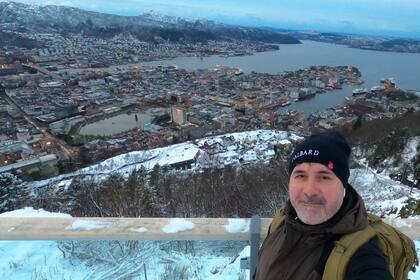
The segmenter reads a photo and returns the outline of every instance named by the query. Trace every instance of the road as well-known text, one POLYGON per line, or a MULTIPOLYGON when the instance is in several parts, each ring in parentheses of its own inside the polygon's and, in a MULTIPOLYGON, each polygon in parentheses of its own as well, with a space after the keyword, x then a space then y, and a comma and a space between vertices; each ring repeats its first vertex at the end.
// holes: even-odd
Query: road
POLYGON ((63 81, 63 77, 60 76, 53 72, 47 70, 41 67, 34 64, 22 64, 22 65, 36 70, 51 77, 52 78, 58 81, 63 81))
POLYGON ((47 128, 39 125, 37 122, 22 109, 20 107, 13 99, 8 96, 6 91, 6 93, 4 96, 5 100, 12 106, 13 106, 18 109, 21 114, 22 114, 26 121, 32 125, 44 134, 45 137, 48 138, 54 139, 55 142, 59 145, 63 152, 65 156, 65 157, 70 158, 74 157, 76 154, 75 150, 70 146, 63 140, 49 133, 47 128))
POLYGON ((107 67, 95 68, 70 68, 57 71, 58 73, 62 73, 66 72, 72 74, 78 74, 82 73, 86 71, 103 71, 114 72, 121 71, 125 70, 125 71, 133 69, 140 69, 145 66, 145 63, 126 63, 128 64, 112 65, 107 67))

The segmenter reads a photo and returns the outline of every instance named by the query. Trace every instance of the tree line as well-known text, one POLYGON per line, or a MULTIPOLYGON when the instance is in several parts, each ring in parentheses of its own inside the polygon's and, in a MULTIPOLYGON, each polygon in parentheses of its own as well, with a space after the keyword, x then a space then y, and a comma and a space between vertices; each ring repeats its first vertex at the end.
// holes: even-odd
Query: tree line
POLYGON ((267 216, 273 215, 277 208, 286 201, 288 179, 286 162, 281 160, 273 160, 269 164, 261 165, 247 165, 239 168, 234 166, 226 166, 220 169, 214 168, 195 171, 176 170, 157 165, 149 172, 143 169, 133 171, 126 179, 121 174, 113 174, 101 182, 83 178, 75 178, 68 187, 59 189, 48 187, 37 190, 35 195, 22 199, 22 203, 52 211, 66 212, 74 216, 121 217, 249 217, 256 214, 267 216))

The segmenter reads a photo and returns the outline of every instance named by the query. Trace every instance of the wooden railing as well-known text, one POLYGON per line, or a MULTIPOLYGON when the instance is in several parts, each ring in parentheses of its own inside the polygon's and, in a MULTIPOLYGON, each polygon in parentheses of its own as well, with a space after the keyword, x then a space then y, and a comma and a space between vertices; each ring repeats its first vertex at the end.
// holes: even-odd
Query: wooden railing
MULTIPOLYGON (((185 219, 171 218, 57 218, 54 217, 50 218, 0 218, 0 240, 250 240, 250 227, 251 219, 198 218, 185 219)), ((260 227, 261 239, 265 236, 271 219, 266 219, 262 218, 260 227)))
MULTIPOLYGON (((171 218, 88 218, 59 218, 53 217, 49 218, 17 218, 1 217, 0 222, 0 240, 250 240, 251 218, 239 219, 213 218, 189 218, 185 219, 171 218)), ((397 219, 385 221, 396 227, 413 239, 420 239, 420 219, 397 219)), ((261 218, 261 224, 259 228, 259 235, 262 240, 265 236, 272 218, 261 218)))

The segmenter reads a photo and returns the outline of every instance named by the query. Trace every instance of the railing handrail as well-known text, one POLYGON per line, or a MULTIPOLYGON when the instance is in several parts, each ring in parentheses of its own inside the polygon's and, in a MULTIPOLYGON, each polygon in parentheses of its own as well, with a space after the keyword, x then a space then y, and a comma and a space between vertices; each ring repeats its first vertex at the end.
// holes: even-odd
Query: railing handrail
MULTIPOLYGON (((250 230, 251 218, 187 218, 183 219, 177 218, 113 218, 79 217, 0 217, 0 240, 250 240, 251 236, 250 230)), ((396 227, 404 233, 414 239, 420 239, 420 219, 411 218, 409 219, 400 219, 384 220, 388 223, 396 227)), ((272 219, 262 217, 260 227, 260 238, 264 239, 272 219)))

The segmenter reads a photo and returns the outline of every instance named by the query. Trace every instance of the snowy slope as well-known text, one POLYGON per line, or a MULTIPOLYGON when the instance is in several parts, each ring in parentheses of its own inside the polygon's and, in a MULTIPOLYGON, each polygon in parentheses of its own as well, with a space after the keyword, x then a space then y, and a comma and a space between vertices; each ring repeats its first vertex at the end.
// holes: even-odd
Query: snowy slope
MULTIPOLYGON (((376 168, 375 172, 381 174, 385 176, 399 175, 404 174, 408 180, 412 182, 413 185, 417 185, 419 182, 419 178, 415 178, 415 160, 416 156, 420 153, 420 136, 415 136, 407 139, 405 146, 401 152, 396 154, 390 155, 383 159, 383 161, 378 164, 376 162, 376 168)), ((362 165, 366 166, 370 164, 368 159, 366 157, 372 158, 372 149, 365 150, 355 149, 354 153, 357 158, 358 162, 362 165)))
MULTIPOLYGON (((75 177, 86 177, 100 182, 111 174, 116 173, 126 177, 133 171, 142 168, 150 171, 157 163, 161 166, 174 164, 194 159, 190 169, 195 170, 201 169, 202 159, 211 154, 213 160, 225 165, 232 164, 239 164, 239 158, 246 162, 261 163, 266 162, 274 156, 274 149, 272 145, 294 143, 303 138, 283 131, 267 130, 251 131, 221 135, 173 145, 144 151, 135 151, 110 158, 98 164, 67 174, 41 181, 29 183, 29 187, 36 188, 47 186, 54 186, 58 188, 64 188, 70 184, 75 177)), ((351 170, 350 182, 366 201, 367 208, 372 212, 380 216, 395 217, 390 212, 398 213, 409 197, 420 199, 420 193, 417 189, 412 190, 386 176, 386 173, 378 174, 368 167, 351 170)), ((414 139, 409 147, 416 147, 416 139, 414 139)), ((407 154, 412 158, 415 151, 410 150, 407 154)))
POLYGON ((410 198, 420 199, 420 191, 416 189, 412 189, 398 182, 393 180, 388 177, 377 173, 373 170, 369 168, 361 168, 357 169, 352 169, 349 181, 350 183, 364 199, 366 207, 369 211, 377 215, 392 218, 396 217, 400 210, 404 205, 404 203, 410 198))
MULTIPOLYGON (((212 145, 218 142, 217 149, 217 157, 221 159, 226 164, 232 164, 231 158, 243 158, 252 151, 256 155, 254 162, 265 162, 274 156, 273 144, 294 142, 302 138, 284 131, 266 130, 258 130, 252 131, 228 134, 201 139, 193 142, 187 142, 170 146, 143 151, 137 151, 124 154, 110 158, 98 164, 76 171, 77 172, 62 175, 46 180, 31 183, 30 187, 41 187, 49 185, 53 185, 63 187, 71 183, 72 178, 77 177, 87 177, 97 180, 101 180, 113 173, 118 173, 124 176, 128 176, 133 170, 137 170, 143 168, 150 171, 157 163, 161 166, 173 164, 193 159, 203 157, 206 153, 205 145, 212 145)), ((194 169, 200 168, 199 163, 194 163, 191 168, 194 169)))

